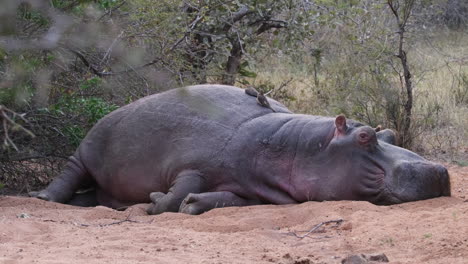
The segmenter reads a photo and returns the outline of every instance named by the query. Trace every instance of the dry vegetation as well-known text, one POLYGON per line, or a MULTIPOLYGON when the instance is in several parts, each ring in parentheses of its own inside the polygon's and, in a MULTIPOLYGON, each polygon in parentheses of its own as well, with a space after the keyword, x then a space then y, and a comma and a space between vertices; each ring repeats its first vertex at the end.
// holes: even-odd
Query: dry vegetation
MULTIPOLYGON (((468 34, 464 32, 452 32, 441 29, 431 35, 419 40, 409 48, 410 60, 414 70, 415 88, 414 123, 413 127, 416 136, 413 150, 431 159, 454 162, 462 166, 468 166, 468 44, 468 34)), ((319 115, 335 115, 345 111, 349 98, 349 93, 342 97, 342 101, 336 99, 330 103, 330 94, 337 94, 336 87, 333 86, 333 80, 329 80, 327 72, 333 72, 334 63, 324 62, 320 70, 326 73, 318 76, 319 86, 313 73, 314 57, 301 58, 302 62, 298 63, 289 57, 264 58, 270 63, 260 64, 258 76, 251 81, 254 85, 261 86, 266 84, 276 87, 287 83, 287 96, 282 98, 291 109, 296 112, 319 115)), ((395 128, 382 116, 369 114, 369 116, 357 116, 352 112, 352 117, 373 125, 383 124, 388 127, 395 128)), ((356 67, 356 65, 345 65, 351 67, 356 67)), ((337 58, 327 58, 332 61, 337 58)))

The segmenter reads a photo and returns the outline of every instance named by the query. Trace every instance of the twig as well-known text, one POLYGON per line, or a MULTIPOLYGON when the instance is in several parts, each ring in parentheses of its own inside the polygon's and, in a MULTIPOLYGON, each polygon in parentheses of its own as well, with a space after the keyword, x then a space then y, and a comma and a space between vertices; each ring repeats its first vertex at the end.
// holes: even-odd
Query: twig
MULTIPOLYGON (((80 4, 80 1, 74 1, 72 2, 66 6, 62 8, 62 11, 68 11, 70 10, 76 6, 80 4)), ((53 7, 55 7, 54 5, 53 7)))
POLYGON ((8 111, 14 114, 14 116, 16 116, 20 117, 23 121, 28 122, 28 121, 21 116, 14 112, 0 105, 0 112, 4 120, 5 123, 7 120, 9 124, 16 126, 25 132, 29 135, 34 138, 35 136, 31 131, 25 128, 21 125, 17 123, 10 118, 8 116, 5 112, 6 111, 8 111))
POLYGON ((96 75, 99 77, 103 77, 107 76, 116 75, 124 73, 127 73, 131 71, 135 71, 148 66, 155 64, 160 61, 162 61, 162 59, 158 57, 149 62, 142 65, 136 67, 132 67, 127 69, 115 72, 103 72, 99 71, 92 65, 91 64, 81 52, 68 48, 67 49, 76 55, 83 63, 87 67, 96 75))
POLYGON ((5 111, 10 113, 21 118, 21 119, 27 123, 30 123, 23 117, 24 113, 23 115, 18 114, 15 112, 9 109, 4 106, 0 106, 0 111, 5 111))
POLYGON ((306 237, 317 230, 318 229, 322 226, 330 223, 334 223, 337 225, 341 224, 344 220, 343 219, 340 219, 336 220, 331 220, 323 222, 320 223, 316 225, 306 233, 303 235, 299 235, 295 232, 290 232, 287 234, 291 234, 298 238, 302 239, 306 237))
POLYGON ((265 95, 267 96, 268 95, 273 92, 277 92, 284 88, 285 87, 291 82, 292 82, 293 78, 291 77, 290 79, 284 82, 277 88, 275 88, 271 90, 264 94, 265 95))
POLYGON ((274 28, 284 28, 288 27, 288 25, 287 21, 277 20, 265 20, 267 21, 263 21, 262 25, 257 29, 256 34, 259 35, 268 30, 274 28))
POLYGON ((4 145, 6 146, 10 145, 17 151, 19 151, 15 144, 14 143, 9 137, 8 133, 8 129, 6 119, 3 120, 4 136, 4 145))
POLYGON ((131 211, 126 218, 126 219, 110 223, 106 224, 100 224, 97 226, 101 227, 114 225, 119 224, 126 222, 139 223, 138 221, 132 220, 129 219, 131 215, 131 211))
POLYGON ((8 116, 7 112, 13 115, 13 117, 18 117, 24 121, 24 122, 28 123, 28 121, 21 115, 9 109, 2 105, 0 105, 0 118, 2 121, 2 123, 4 131, 4 145, 13 147, 16 151, 20 151, 16 145, 10 137, 8 132, 9 126, 20 129, 26 133, 33 138, 36 136, 32 133, 32 132, 16 122, 11 118, 8 116))
POLYGON ((103 224, 91 225, 93 224, 86 224, 74 222, 58 221, 50 219, 45 219, 41 221, 48 222, 61 223, 68 224, 66 223, 71 223, 75 225, 86 227, 104 227, 113 225, 117 225, 125 222, 136 223, 152 223, 153 221, 153 219, 147 222, 144 222, 133 220, 130 219, 131 215, 131 211, 125 219, 109 223, 103 224))
POLYGON ((76 55, 85 65, 89 69, 96 75, 99 77, 103 77, 105 75, 110 75, 110 73, 105 72, 101 72, 96 69, 86 58, 81 52, 68 48, 67 49, 76 55))
POLYGON ((121 2, 121 3, 114 7, 110 9, 100 17, 99 17, 97 21, 99 21, 103 18, 109 14, 110 14, 121 7, 122 6, 127 2, 125 0, 121 2))
POLYGON ((124 33, 124 31, 121 31, 121 32, 113 41, 107 50, 105 55, 104 56, 101 60, 100 64, 104 63, 104 62, 107 58, 115 45, 120 38, 121 38, 124 33))
POLYGON ((173 51, 187 36, 191 33, 196 26, 204 17, 204 16, 197 15, 197 16, 193 22, 189 25, 189 29, 185 32, 183 36, 173 44, 169 50, 169 51, 173 51))

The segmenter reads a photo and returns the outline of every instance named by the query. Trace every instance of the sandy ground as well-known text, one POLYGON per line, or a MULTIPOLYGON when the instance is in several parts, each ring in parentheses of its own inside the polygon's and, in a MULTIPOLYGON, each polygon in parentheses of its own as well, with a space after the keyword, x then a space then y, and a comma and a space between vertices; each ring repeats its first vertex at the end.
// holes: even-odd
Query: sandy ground
POLYGON ((82 208, 47 202, 31 198, 0 196, 0 263, 199 263, 283 263, 287 264, 330 263, 341 263, 342 259, 351 255, 384 253, 392 263, 468 263, 468 168, 450 165, 449 169, 452 179, 452 196, 391 206, 376 206, 366 202, 345 201, 337 202, 310 202, 298 205, 274 206, 273 205, 217 209, 198 216, 170 213, 150 217, 144 213, 145 205, 136 205, 122 212, 103 207, 82 208), (298 237, 322 222, 343 219, 339 224, 334 223, 324 224, 304 238, 298 237))

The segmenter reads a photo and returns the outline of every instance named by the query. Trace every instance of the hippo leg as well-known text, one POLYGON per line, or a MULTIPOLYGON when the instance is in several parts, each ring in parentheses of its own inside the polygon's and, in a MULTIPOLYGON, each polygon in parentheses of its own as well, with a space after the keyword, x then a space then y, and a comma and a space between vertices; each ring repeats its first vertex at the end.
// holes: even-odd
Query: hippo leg
POLYGON ((38 192, 31 192, 28 194, 32 197, 34 197, 48 201, 63 203, 67 203, 73 196, 76 190, 90 183, 91 185, 92 179, 80 160, 79 155, 75 155, 70 157, 68 162, 63 172, 48 185, 46 189, 38 192))
POLYGON ((219 208, 233 206, 243 206, 259 204, 261 203, 250 200, 247 200, 238 196, 232 192, 224 191, 219 192, 209 192, 196 194, 192 193, 188 194, 186 198, 182 202, 179 209, 179 212, 195 215, 200 214, 207 211, 215 208, 219 208))
POLYGON ((152 202, 148 208, 147 213, 151 215, 158 214, 165 212, 177 212, 179 209, 181 203, 184 199, 189 193, 197 193, 201 192, 204 184, 204 179, 201 174, 197 171, 193 170, 185 170, 178 174, 169 190, 167 194, 159 192, 154 192, 150 194, 150 198, 152 202))

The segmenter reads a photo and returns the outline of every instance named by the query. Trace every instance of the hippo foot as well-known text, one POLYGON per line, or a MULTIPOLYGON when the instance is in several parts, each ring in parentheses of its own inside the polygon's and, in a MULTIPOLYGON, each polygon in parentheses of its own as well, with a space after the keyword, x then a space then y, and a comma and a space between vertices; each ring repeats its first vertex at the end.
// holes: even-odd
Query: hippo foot
POLYGON ((150 195, 151 204, 150 205, 147 209, 147 213, 150 215, 160 214, 161 213, 165 211, 164 200, 163 198, 166 197, 166 194, 161 192, 152 192, 150 195))
POLYGON ((32 197, 47 201, 52 201, 51 197, 50 196, 47 192, 43 191, 32 191, 27 194, 31 197, 32 197))
POLYGON ((153 203, 158 203, 159 200, 167 194, 160 192, 153 192, 150 194, 150 198, 153 203))
POLYGON ((249 201, 242 198, 230 192, 224 191, 219 192, 195 193, 189 193, 181 203, 179 208, 179 212, 189 214, 195 215, 200 214, 215 208, 221 208, 231 206, 242 206, 255 204, 255 202, 249 201))
POLYGON ((203 203, 203 199, 202 201, 203 194, 195 194, 191 193, 186 196, 186 197, 182 202, 179 208, 179 212, 193 215, 197 215, 202 213, 208 210, 204 204, 203 203))

